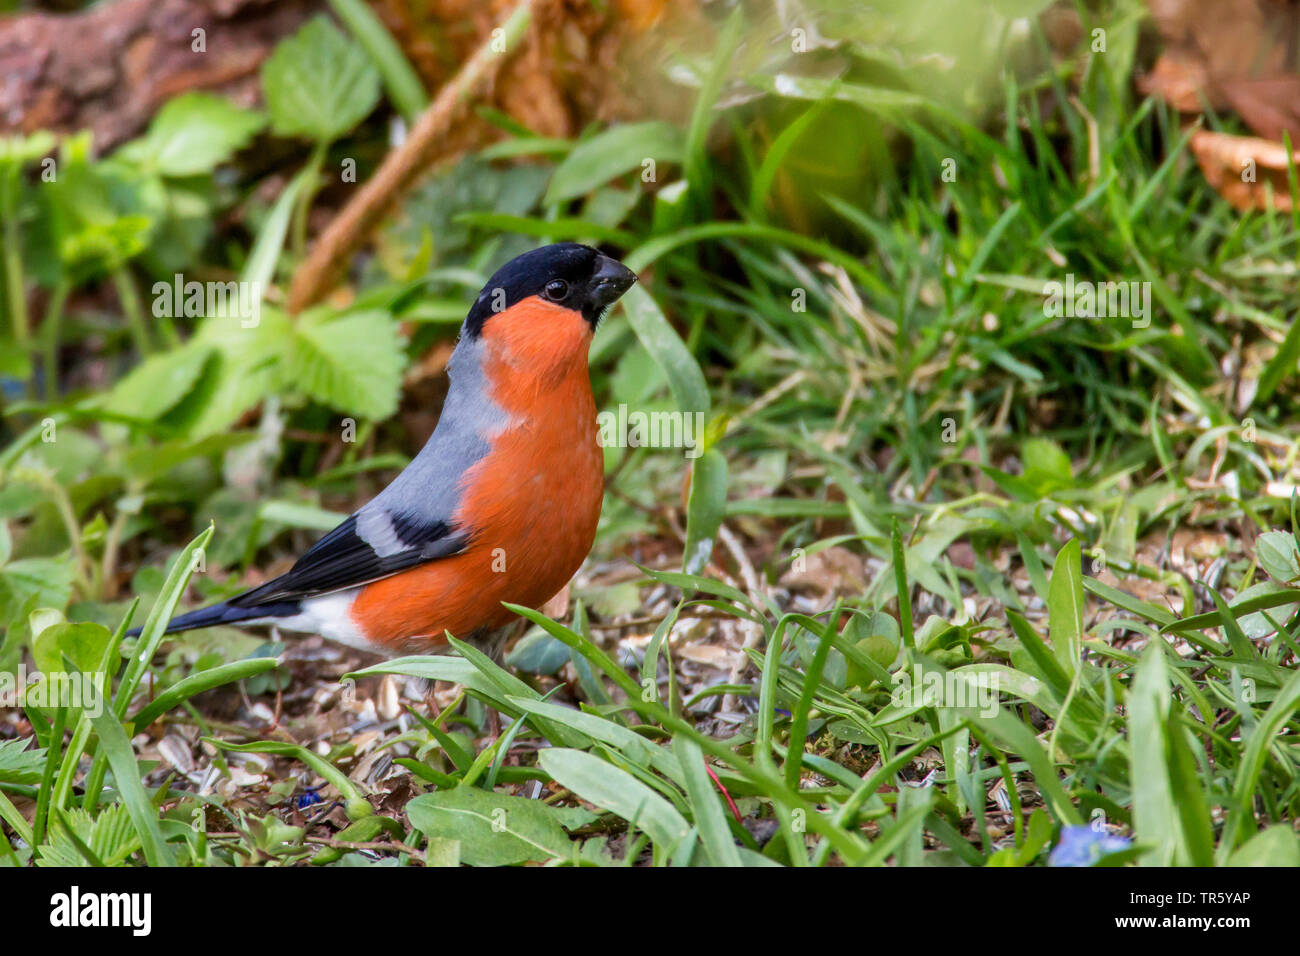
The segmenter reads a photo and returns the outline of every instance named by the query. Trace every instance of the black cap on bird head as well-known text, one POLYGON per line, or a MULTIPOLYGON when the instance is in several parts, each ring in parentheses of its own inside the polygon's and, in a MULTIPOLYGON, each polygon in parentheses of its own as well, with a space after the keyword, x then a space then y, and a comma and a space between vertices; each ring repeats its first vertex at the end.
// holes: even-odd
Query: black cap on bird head
POLYGON ((619 262, 586 245, 569 242, 562 242, 541 247, 518 256, 499 269, 483 288, 465 320, 463 335, 476 337, 491 317, 530 297, 534 297, 579 311, 594 329, 605 311, 636 282, 637 276, 619 262))

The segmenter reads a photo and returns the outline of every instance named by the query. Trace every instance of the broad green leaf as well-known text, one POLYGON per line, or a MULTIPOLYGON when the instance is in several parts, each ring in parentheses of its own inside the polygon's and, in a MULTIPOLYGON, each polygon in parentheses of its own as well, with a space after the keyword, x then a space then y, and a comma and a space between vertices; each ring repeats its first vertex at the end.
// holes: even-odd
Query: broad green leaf
POLYGON ((1300 868, 1300 839, 1289 824, 1278 824, 1261 831, 1235 850, 1228 859, 1228 865, 1235 867, 1250 866, 1300 868))
POLYGON ((148 247, 152 222, 148 217, 124 215, 106 221, 94 221, 81 223, 79 228, 61 235, 58 248, 60 260, 76 279, 85 280, 99 274, 123 267, 127 261, 138 255, 148 247))
POLYGON ((192 340, 177 349, 151 356, 116 383, 106 396, 102 406, 103 411, 150 421, 156 420, 176 406, 196 386, 214 352, 210 345, 192 340))
POLYGON ((843 631, 835 640, 835 645, 846 658, 846 685, 868 688, 873 680, 890 687, 890 669, 898 657, 901 646, 901 639, 897 620, 890 614, 877 610, 852 613, 843 631))
POLYGON ((1070 487, 1073 483, 1072 467, 1069 457, 1061 447, 1048 439, 1038 438, 1030 438, 1023 443, 1022 450, 1023 478, 1034 486, 1038 493, 1044 496, 1058 490, 1070 487))
POLYGON ((453 868, 461 866, 460 841, 455 839, 429 838, 425 858, 427 867, 435 867, 453 868))
POLYGON ((165 176, 184 177, 210 172, 240 149, 265 125, 266 119, 262 114, 239 107, 220 97, 201 92, 188 92, 169 100, 155 116, 145 136, 123 146, 117 155, 165 176))
POLYGON ((1084 595, 1081 566, 1081 547, 1078 539, 1072 539, 1059 550, 1050 578, 1048 602, 1050 639, 1057 657, 1067 674, 1074 674, 1079 667, 1083 635, 1082 631, 1084 595))
POLYGON ((1133 790, 1133 816, 1137 842, 1150 847, 1141 859, 1145 865, 1166 866, 1188 862, 1177 805, 1168 765, 1167 725, 1170 708, 1171 690, 1163 649, 1152 643, 1143 655, 1128 694, 1130 773, 1133 790))
POLYGON ((29 597, 36 595, 36 603, 41 607, 65 608, 71 596, 73 571, 71 562, 63 559, 49 558, 25 558, 12 561, 0 569, 0 622, 7 622, 11 620, 29 597))
POLYGON ((705 569, 711 556, 714 544, 725 510, 727 486, 727 460, 717 448, 711 448, 693 461, 687 515, 687 532, 683 560, 683 573, 698 574, 705 569))
POLYGON ((375 310, 335 317, 324 309, 302 314, 293 326, 293 342, 285 357, 285 375, 295 386, 320 403, 366 418, 383 419, 395 413, 400 390, 404 359, 402 344, 395 325, 388 313, 375 310))
POLYGON ((1277 583, 1285 585, 1294 582, 1300 575, 1300 565, 1295 538, 1291 532, 1279 531, 1269 531, 1260 535, 1256 541, 1256 553, 1260 565, 1277 583))
POLYGON ((346 514, 322 508, 302 502, 279 500, 272 500, 264 503, 258 510, 258 516, 264 521, 296 528, 302 528, 326 532, 333 529, 346 518, 346 514))
POLYGON ((365 50, 382 77, 387 94, 409 124, 414 124, 428 105, 428 97, 418 75, 370 5, 362 0, 329 0, 331 8, 365 50))
MULTIPOLYGON (((39 782, 45 761, 46 751, 40 748, 25 749, 29 743, 34 742, 34 738, 28 737, 4 741, 0 741, 0 783, 32 785, 39 782)), ((7 687, 2 675, 0 679, 0 698, 17 692, 17 687, 7 687)))
POLYGON ((532 630, 517 642, 505 658, 506 664, 518 670, 533 674, 547 676, 553 674, 570 661, 570 651, 569 647, 541 629, 537 628, 532 630))
POLYGON ((47 131, 41 130, 26 136, 0 136, 0 167, 9 166, 16 168, 46 156, 56 146, 57 141, 53 134, 47 131))
POLYGON ((97 680, 101 695, 110 676, 97 672, 113 635, 102 625, 90 622, 61 622, 45 628, 37 633, 34 626, 33 657, 45 678, 43 706, 49 708, 63 706, 70 708, 68 722, 72 727, 80 713, 76 709, 89 703, 88 688, 81 686, 83 680, 97 680), (65 658, 73 665, 74 671, 68 672, 65 658))
POLYGON ((95 817, 81 809, 72 809, 55 817, 47 842, 37 849, 36 865, 46 867, 119 866, 141 845, 129 813, 123 805, 117 804, 106 808, 95 817))
POLYGON ((671 123, 660 121, 616 125, 577 145, 555 171, 544 200, 547 205, 560 203, 585 194, 617 177, 634 170, 642 169, 645 162, 664 163, 678 163, 682 160, 683 139, 679 129, 671 123))
POLYGON ((316 16, 292 36, 282 41, 262 66, 262 87, 274 130, 281 135, 302 135, 322 143, 332 142, 350 131, 373 110, 379 99, 380 76, 364 49, 350 40, 324 16, 316 16))
POLYGON ((294 386, 286 380, 280 362, 293 339, 289 321, 283 313, 268 306, 262 308, 257 325, 246 328, 236 319, 213 317, 203 323, 195 339, 217 347, 194 387, 180 402, 163 416, 163 422, 184 430, 191 438, 206 438, 225 431, 246 412, 267 398, 294 386))
POLYGON ((645 832, 664 851, 673 851, 691 830, 690 825, 667 800, 630 774, 591 754, 571 749, 554 748, 541 751, 538 756, 539 764, 556 782, 570 790, 586 801, 613 813, 645 832))
POLYGON ((411 800, 405 808, 412 825, 431 839, 459 840, 461 861, 472 866, 499 866, 566 858, 572 855, 574 846, 562 827, 553 808, 537 800, 505 795, 462 785, 454 789, 429 793, 411 800))

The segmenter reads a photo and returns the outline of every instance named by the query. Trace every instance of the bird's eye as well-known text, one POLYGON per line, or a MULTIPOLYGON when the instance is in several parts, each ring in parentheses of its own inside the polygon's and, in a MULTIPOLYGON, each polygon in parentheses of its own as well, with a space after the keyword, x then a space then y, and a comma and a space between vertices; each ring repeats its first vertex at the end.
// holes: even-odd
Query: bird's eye
POLYGON ((560 279, 555 279, 548 282, 545 287, 544 292, 545 297, 553 301, 562 301, 568 293, 569 287, 568 283, 560 279))

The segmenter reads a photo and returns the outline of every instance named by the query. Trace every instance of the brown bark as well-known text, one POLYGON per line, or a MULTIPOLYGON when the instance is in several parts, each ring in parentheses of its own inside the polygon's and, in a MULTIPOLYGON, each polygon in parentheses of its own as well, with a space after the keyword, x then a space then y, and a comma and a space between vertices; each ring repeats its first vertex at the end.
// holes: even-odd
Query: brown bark
POLYGON ((48 129, 62 133, 90 128, 98 151, 104 151, 138 134, 166 99, 189 90, 219 91, 245 106, 258 101, 258 69, 277 42, 323 6, 316 0, 115 0, 72 15, 26 14, 0 20, 0 129, 0 134, 48 129), (195 51, 195 30, 203 30, 204 52, 195 51))

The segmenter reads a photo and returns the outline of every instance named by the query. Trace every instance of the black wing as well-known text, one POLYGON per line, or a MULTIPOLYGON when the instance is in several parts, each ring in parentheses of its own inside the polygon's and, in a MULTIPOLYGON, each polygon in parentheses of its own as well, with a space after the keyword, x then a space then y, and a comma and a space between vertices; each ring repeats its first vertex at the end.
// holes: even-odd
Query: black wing
POLYGON ((468 542, 468 535, 441 521, 425 522, 400 515, 384 514, 386 523, 380 552, 371 542, 376 535, 363 536, 358 530, 358 518, 365 514, 364 509, 348 518, 316 543, 287 573, 226 602, 233 607, 249 607, 316 595, 366 583, 438 558, 460 553, 468 542))

